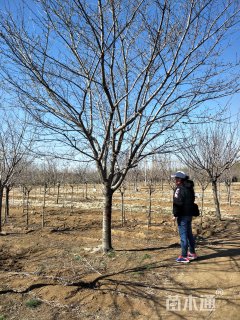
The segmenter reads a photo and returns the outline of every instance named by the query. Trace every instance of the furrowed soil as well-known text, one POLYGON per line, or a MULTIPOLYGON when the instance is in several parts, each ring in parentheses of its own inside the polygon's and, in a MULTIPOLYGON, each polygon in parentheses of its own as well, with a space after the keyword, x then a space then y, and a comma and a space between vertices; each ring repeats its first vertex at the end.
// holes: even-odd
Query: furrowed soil
POLYGON ((239 221, 240 199, 240 185, 235 183, 232 189, 232 206, 229 205, 223 186, 220 197, 222 217, 221 222, 214 217, 214 208, 210 190, 205 193, 203 216, 193 219, 193 230, 196 237, 198 259, 188 264, 179 264, 174 261, 180 253, 179 238, 176 225, 171 220, 171 205, 172 191, 166 185, 163 190, 158 186, 154 188, 152 196, 151 226, 148 222, 149 198, 148 188, 143 186, 136 191, 129 187, 124 194, 125 223, 122 222, 120 193, 116 192, 113 203, 112 236, 113 251, 104 254, 101 249, 103 200, 99 186, 90 186, 87 191, 84 185, 75 190, 69 188, 62 191, 60 198, 56 201, 56 189, 48 190, 45 207, 42 208, 44 192, 40 189, 30 192, 27 223, 27 206, 24 211, 20 190, 12 190, 9 217, 0 236, 0 319, 36 320, 103 319, 139 320, 176 319, 239 319, 240 309, 240 281, 239 270, 240 244, 239 221), (44 210, 44 228, 41 224, 44 210))

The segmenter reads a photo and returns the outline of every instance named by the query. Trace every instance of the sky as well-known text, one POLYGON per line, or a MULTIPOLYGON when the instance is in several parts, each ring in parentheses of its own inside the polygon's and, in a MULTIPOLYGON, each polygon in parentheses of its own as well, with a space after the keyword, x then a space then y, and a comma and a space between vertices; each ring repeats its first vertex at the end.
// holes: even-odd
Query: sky
MULTIPOLYGON (((216 112, 218 111, 218 108, 225 106, 223 105, 228 105, 232 115, 235 115, 240 112, 240 94, 234 94, 232 96, 214 101, 212 101, 204 103, 206 108, 208 106, 212 108, 214 107, 216 112)), ((225 40, 231 42, 231 47, 227 48, 223 57, 223 59, 235 61, 236 59, 240 60, 240 33, 237 29, 233 36, 229 37, 230 38, 225 40)), ((17 0, 10 0, 10 6, 14 11, 15 5, 20 2, 17 0)), ((5 7, 4 6, 5 0, 0 0, 0 10, 5 7)), ((26 0, 27 3, 31 5, 34 2, 31 0, 26 0)))
MULTIPOLYGON (((228 41, 229 40, 231 44, 226 50, 225 55, 227 60, 238 61, 239 65, 240 63, 240 32, 239 27, 235 32, 233 36, 229 37, 228 41)), ((240 93, 237 93, 233 95, 223 99, 222 100, 223 105, 225 103, 229 104, 229 107, 232 113, 233 114, 240 113, 240 93)))
MULTIPOLYGON (((223 57, 224 59, 229 60, 236 61, 236 59, 238 60, 240 65, 240 33, 239 26, 237 26, 236 25, 234 34, 230 36, 229 37, 229 38, 225 40, 232 44, 225 50, 223 57)), ((215 103, 215 107, 216 109, 221 105, 228 105, 231 112, 233 114, 240 112, 240 92, 238 95, 237 93, 229 97, 218 100, 214 102, 212 100, 210 103, 212 107, 215 103)), ((22 1, 16 0, 0 0, 0 10, 4 10, 7 3, 7 7, 14 11, 17 6, 22 1)), ((32 8, 34 8, 34 1, 32 0, 25 0, 26 3, 32 8)))

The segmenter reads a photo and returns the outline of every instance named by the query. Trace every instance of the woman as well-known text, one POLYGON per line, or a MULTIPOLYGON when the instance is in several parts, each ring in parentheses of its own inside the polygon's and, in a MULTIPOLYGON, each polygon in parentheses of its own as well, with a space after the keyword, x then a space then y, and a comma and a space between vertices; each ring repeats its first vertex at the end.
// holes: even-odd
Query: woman
POLYGON ((195 241, 192 232, 192 226, 193 206, 195 198, 194 188, 194 184, 184 172, 178 171, 173 177, 175 178, 176 186, 173 197, 173 209, 174 221, 177 219, 178 228, 181 242, 181 254, 176 260, 177 262, 188 263, 192 260, 197 259, 197 256, 195 252, 195 241))

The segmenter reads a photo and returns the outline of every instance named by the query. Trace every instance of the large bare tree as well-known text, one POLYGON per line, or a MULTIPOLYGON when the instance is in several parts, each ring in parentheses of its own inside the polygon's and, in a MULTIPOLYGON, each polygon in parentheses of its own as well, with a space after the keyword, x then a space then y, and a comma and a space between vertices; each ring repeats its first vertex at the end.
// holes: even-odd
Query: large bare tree
POLYGON ((36 120, 52 131, 52 138, 62 142, 76 150, 82 159, 88 159, 96 164, 104 189, 105 200, 103 216, 103 250, 107 251, 112 249, 111 235, 112 195, 120 186, 129 170, 148 155, 165 151, 172 144, 168 133, 183 118, 189 119, 191 112, 204 101, 231 94, 239 90, 234 61, 230 64, 220 59, 222 47, 225 43, 225 36, 229 34, 239 18, 239 1, 197 0, 100 0, 96 1, 74 0, 33 0, 26 2, 21 11, 3 12, 0 17, 0 45, 3 65, 1 75, 12 84, 22 103, 36 120))

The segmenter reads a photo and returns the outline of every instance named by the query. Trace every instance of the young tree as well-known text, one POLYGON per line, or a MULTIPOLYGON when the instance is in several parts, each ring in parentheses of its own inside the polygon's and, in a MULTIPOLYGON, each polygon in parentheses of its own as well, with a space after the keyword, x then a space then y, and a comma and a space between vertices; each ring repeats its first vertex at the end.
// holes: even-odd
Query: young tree
POLYGON ((133 191, 136 192, 139 190, 139 182, 141 182, 141 177, 142 171, 141 173, 141 168, 137 167, 133 168, 131 168, 133 169, 129 171, 126 177, 125 181, 128 181, 130 186, 132 183, 133 185, 133 191))
POLYGON ((147 183, 148 189, 148 196, 149 194, 148 201, 149 199, 148 214, 147 216, 148 220, 148 229, 151 225, 152 221, 152 195, 155 191, 156 190, 153 183, 152 179, 149 179, 147 183))
POLYGON ((121 223, 122 227, 125 225, 126 221, 125 209, 124 204, 124 197, 126 189, 126 185, 125 187, 124 182, 119 189, 119 191, 121 195, 121 223))
POLYGON ((204 201, 204 195, 205 191, 207 188, 209 184, 209 177, 206 172, 206 171, 197 169, 198 170, 194 172, 194 177, 200 186, 201 190, 201 217, 203 213, 204 201))
POLYGON ((234 180, 234 177, 236 177, 236 168, 233 167, 235 166, 233 166, 224 172, 223 177, 222 177, 226 187, 227 191, 227 200, 230 206, 232 205, 232 197, 231 190, 232 184, 234 180))
POLYGON ((185 164, 197 172, 204 172, 207 176, 212 186, 214 200, 217 219, 221 219, 220 204, 218 194, 218 182, 220 178, 225 172, 231 168, 238 159, 240 150, 240 143, 238 129, 237 125, 231 125, 230 123, 222 122, 218 122, 213 124, 206 124, 192 129, 189 136, 184 138, 181 144, 181 148, 178 155, 185 164))
POLYGON ((149 155, 165 151, 172 143, 167 134, 181 119, 190 117, 191 112, 204 101, 234 93, 239 86, 236 76, 238 70, 231 64, 219 59, 225 35, 232 30, 239 18, 238 1, 234 0, 220 3, 216 0, 138 0, 134 1, 120 0, 111 1, 107 0, 89 1, 77 0, 32 0, 30 7, 22 9, 23 14, 13 12, 7 13, 3 12, 0 17, 0 47, 3 62, 2 75, 16 90, 24 106, 40 124, 52 131, 52 138, 61 142, 77 151, 81 159, 88 159, 95 162, 103 186, 105 199, 103 217, 103 250, 107 251, 112 249, 111 235, 112 195, 121 185, 128 171, 149 155), (30 10, 35 3, 34 12, 30 10))
POLYGON ((16 115, 13 115, 10 111, 6 112, 2 111, 1 116, 2 124, 0 128, 0 232, 2 228, 2 208, 3 194, 4 188, 15 182, 15 178, 17 178, 23 169, 24 164, 26 164, 26 159, 29 155, 30 151, 33 141, 33 136, 30 135, 28 130, 29 128, 27 123, 26 118, 22 119, 18 119, 16 115))

